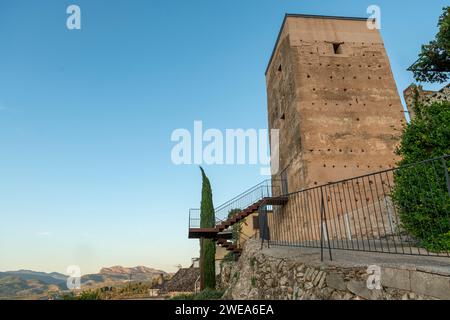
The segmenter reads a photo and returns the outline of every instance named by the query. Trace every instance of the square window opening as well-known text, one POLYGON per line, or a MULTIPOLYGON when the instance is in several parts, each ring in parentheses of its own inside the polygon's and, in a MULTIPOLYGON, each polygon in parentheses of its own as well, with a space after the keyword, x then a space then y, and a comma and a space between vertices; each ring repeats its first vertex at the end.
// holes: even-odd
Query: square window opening
POLYGON ((333 43, 333 48, 334 54, 342 54, 343 52, 342 43, 333 43))

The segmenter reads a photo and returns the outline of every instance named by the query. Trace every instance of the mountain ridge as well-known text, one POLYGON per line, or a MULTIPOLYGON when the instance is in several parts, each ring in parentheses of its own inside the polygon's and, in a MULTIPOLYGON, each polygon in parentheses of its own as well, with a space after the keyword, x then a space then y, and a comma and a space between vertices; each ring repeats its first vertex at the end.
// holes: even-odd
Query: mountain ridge
MULTIPOLYGON (((67 280, 70 276, 56 272, 45 272, 22 269, 21 270, 0 272, 0 299, 6 299, 10 298, 19 299, 38 299, 47 297, 50 292, 67 291, 67 280)), ((116 265, 111 267, 104 267, 100 269, 99 273, 89 274, 81 276, 81 289, 86 290, 106 286, 119 286, 130 281, 145 282, 152 282, 156 279, 170 275, 170 274, 164 271, 144 266, 126 267, 116 265)))

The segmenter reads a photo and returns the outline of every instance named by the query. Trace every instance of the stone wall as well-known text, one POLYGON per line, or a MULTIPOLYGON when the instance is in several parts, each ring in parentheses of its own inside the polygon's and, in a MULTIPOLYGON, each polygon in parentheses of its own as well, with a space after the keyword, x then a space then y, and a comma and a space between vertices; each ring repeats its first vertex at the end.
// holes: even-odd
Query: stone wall
MULTIPOLYGON (((400 158, 395 152, 406 121, 403 108, 392 73, 389 59, 379 30, 368 30, 366 19, 288 15, 284 22, 266 73, 268 108, 268 128, 279 130, 279 172, 273 176, 273 180, 287 180, 287 188, 290 193, 394 167, 400 158)), ((292 221, 304 221, 301 233, 310 233, 307 240, 298 235, 289 241, 316 240, 321 228, 317 214, 312 220, 307 217, 309 208, 302 208, 302 194, 277 211, 276 219, 269 221, 272 240, 285 241, 286 234, 295 235, 292 221)), ((329 213, 328 218, 343 229, 352 221, 345 221, 343 210, 337 209, 329 213)), ((377 221, 377 216, 361 211, 361 218, 374 221, 374 230, 384 230, 384 223, 387 218, 387 213, 377 221)), ((380 194, 369 194, 362 199, 353 199, 368 206, 377 201, 380 194)), ((357 229, 365 236, 372 231, 357 229)), ((331 190, 332 198, 337 190, 331 190)), ((275 194, 280 192, 274 187, 275 194)))
POLYGON ((450 277, 448 276, 414 270, 386 267, 381 267, 381 289, 369 289, 367 283, 369 276, 367 268, 362 266, 348 267, 310 262, 285 258, 279 258, 265 254, 259 250, 259 243, 252 240, 247 242, 241 258, 236 262, 223 264, 219 283, 222 288, 227 288, 223 299, 242 300, 287 300, 308 300, 315 299, 352 300, 373 299, 394 300, 401 299, 405 300, 414 299, 450 299, 450 277))
MULTIPOLYGON (((365 19, 348 19, 294 15, 288 15, 284 22, 266 73, 269 129, 280 129, 280 170, 286 173, 288 180, 288 188, 291 192, 392 167, 400 159, 394 152, 401 136, 403 126, 406 122, 404 112, 392 73, 388 56, 382 39, 378 30, 368 30, 365 19), (335 44, 340 47, 340 51, 334 51, 335 44)), ((281 178, 278 174, 273 178, 281 178)))
POLYGON ((448 84, 440 90, 436 91, 424 90, 422 86, 413 84, 411 84, 408 88, 404 90, 404 97, 410 117, 412 118, 415 116, 413 108, 414 103, 416 98, 419 100, 417 101, 426 105, 436 102, 446 101, 450 101, 450 84, 448 84))

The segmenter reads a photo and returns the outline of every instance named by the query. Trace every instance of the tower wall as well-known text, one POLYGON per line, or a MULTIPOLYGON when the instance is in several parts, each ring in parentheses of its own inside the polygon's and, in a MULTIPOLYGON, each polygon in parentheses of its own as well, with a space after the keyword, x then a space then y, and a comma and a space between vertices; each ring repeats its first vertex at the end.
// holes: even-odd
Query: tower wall
POLYGON ((287 177, 290 192, 393 167, 399 159, 394 152, 401 136, 402 126, 405 122, 404 112, 397 90, 386 51, 379 31, 367 29, 366 19, 295 16, 287 16, 279 35, 266 75, 268 102, 269 129, 280 129, 280 171, 274 178, 287 177))

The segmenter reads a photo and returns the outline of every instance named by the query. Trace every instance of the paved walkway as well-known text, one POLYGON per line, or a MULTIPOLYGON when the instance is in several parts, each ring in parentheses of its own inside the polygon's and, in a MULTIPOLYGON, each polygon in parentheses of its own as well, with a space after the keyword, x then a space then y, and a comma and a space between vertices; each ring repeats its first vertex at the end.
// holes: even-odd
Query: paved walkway
MULTIPOLYGON (((374 252, 349 251, 345 250, 332 250, 332 255, 333 261, 330 261, 328 249, 324 249, 324 264, 342 267, 357 267, 362 266, 377 265, 381 267, 388 267, 411 270, 415 270, 444 275, 450 275, 450 257, 419 256, 415 255, 394 254, 374 252)), ((321 260, 320 249, 312 248, 292 247, 288 247, 271 245, 269 250, 266 243, 264 245, 263 253, 277 258, 284 258, 293 259, 300 262, 321 265, 321 260)))

